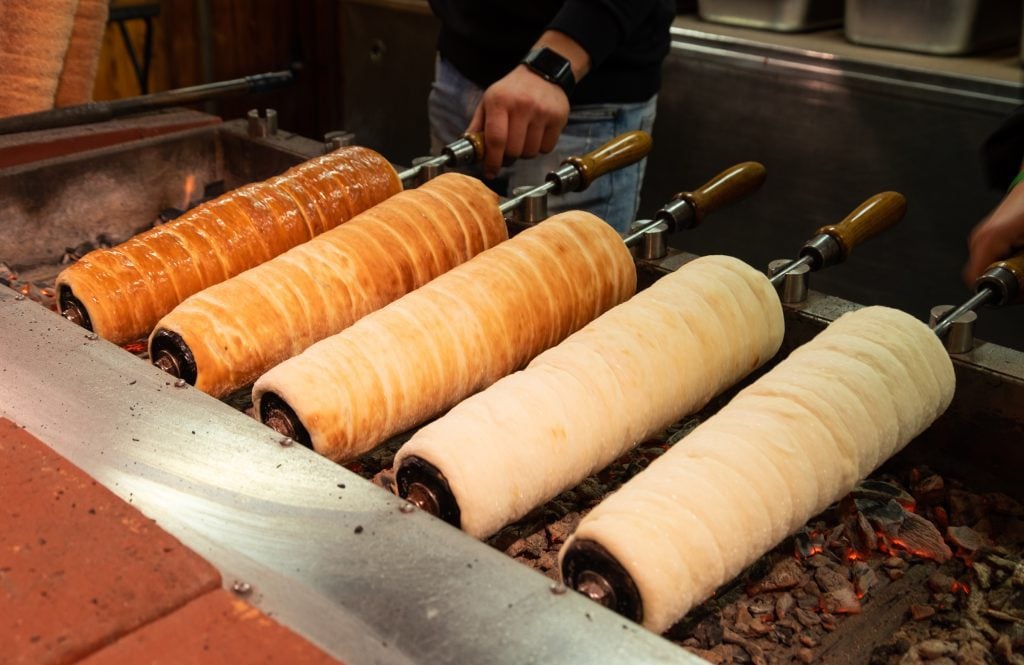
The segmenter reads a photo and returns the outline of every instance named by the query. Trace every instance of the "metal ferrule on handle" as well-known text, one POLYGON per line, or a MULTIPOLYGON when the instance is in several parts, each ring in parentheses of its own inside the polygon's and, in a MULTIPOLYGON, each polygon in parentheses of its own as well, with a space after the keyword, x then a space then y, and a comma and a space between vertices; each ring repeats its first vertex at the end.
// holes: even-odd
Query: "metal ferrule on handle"
POLYGON ((441 154, 402 171, 398 174, 401 181, 405 182, 417 176, 425 169, 433 167, 454 167, 461 166, 479 161, 483 153, 482 135, 478 133, 466 133, 461 137, 443 147, 441 154))

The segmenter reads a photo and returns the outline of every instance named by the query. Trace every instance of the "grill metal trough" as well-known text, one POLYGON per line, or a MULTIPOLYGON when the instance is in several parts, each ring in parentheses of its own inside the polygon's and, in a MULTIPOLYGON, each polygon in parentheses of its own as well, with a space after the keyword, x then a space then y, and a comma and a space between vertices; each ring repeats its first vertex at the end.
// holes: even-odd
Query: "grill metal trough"
MULTIPOLYGON (((698 663, 702 660, 520 565, 494 549, 421 512, 402 510, 403 502, 355 474, 299 446, 282 446, 280 436, 228 405, 187 386, 180 388, 165 374, 117 346, 88 337, 84 331, 10 289, 0 290, 0 414, 25 427, 217 566, 228 585, 239 579, 253 585, 252 602, 346 662, 517 662, 657 662, 698 663)), ((1024 457, 1024 353, 980 342, 971 353, 956 357, 958 393, 948 413, 900 455, 908 461, 923 459, 933 468, 1021 498, 1018 476, 1024 457)), ((15 201, 15 185, 42 187, 62 172, 60 191, 72 192, 105 164, 114 170, 179 154, 179 173, 209 169, 205 179, 224 179, 226 188, 268 176, 322 150, 321 144, 287 137, 249 139, 242 123, 226 123, 0 172, 0 201, 15 201)), ((117 228, 76 224, 71 216, 38 219, 27 205, 25 218, 3 217, 0 258, 22 268, 47 264, 58 253, 100 230, 115 234, 117 228), (21 245, 40 229, 47 243, 21 245)), ((806 303, 787 309, 785 351, 804 342, 855 304, 812 291, 806 303)), ((141 214, 132 209, 118 220, 130 232, 168 204, 151 190, 118 186, 115 178, 95 194, 150 203, 141 214)), ((677 268, 693 255, 672 252, 666 259, 639 264, 646 278, 677 268)))

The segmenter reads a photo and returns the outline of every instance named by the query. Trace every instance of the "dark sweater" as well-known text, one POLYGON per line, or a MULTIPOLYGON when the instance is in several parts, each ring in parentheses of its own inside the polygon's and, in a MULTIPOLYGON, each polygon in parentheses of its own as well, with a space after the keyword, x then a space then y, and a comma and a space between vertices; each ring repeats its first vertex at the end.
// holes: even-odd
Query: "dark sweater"
POLYGON ((644 102, 659 90, 661 78, 661 64, 669 49, 669 27, 675 14, 675 0, 430 0, 430 6, 443 23, 438 46, 440 54, 469 79, 484 88, 506 75, 518 64, 545 30, 552 29, 564 33, 580 44, 591 55, 591 69, 571 95, 572 104, 644 102))

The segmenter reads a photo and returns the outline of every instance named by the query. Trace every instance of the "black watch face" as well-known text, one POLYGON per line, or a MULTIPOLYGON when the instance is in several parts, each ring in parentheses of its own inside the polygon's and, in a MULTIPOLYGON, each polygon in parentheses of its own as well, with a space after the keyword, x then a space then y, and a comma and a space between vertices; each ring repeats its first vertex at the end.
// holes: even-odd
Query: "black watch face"
POLYGON ((542 48, 529 54, 525 61, 528 66, 548 80, 561 86, 568 94, 575 82, 571 67, 571 63, 565 58, 548 48, 542 48))
POLYGON ((568 60, 549 49, 545 48, 538 51, 532 59, 532 63, 535 68, 551 77, 553 79, 560 82, 565 80, 566 73, 571 76, 571 66, 568 60))

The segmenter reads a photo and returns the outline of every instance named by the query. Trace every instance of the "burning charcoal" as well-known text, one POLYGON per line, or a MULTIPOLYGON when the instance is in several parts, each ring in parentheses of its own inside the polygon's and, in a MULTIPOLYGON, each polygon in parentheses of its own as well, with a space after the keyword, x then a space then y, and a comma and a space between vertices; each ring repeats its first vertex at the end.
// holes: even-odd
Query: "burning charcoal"
POLYGON ((812 628, 820 625, 821 620, 818 614, 803 608, 797 607, 794 611, 794 616, 801 625, 808 628, 812 628))
POLYGON ((896 484, 883 481, 869 479, 862 482, 850 493, 855 500, 862 499, 872 500, 885 505, 891 500, 895 500, 903 507, 911 509, 916 505, 915 498, 896 484))
POLYGON ((787 620, 780 622, 775 622, 773 626, 774 633, 772 639, 785 646, 792 645, 794 637, 800 630, 800 626, 794 622, 787 620))
POLYGON ((813 647, 818 646, 819 642, 814 636, 810 634, 805 632, 800 634, 799 639, 800 643, 807 647, 813 647))
POLYGON ((936 639, 930 639, 919 643, 915 647, 918 654, 923 658, 930 660, 956 655, 957 650, 957 645, 953 643, 936 639))
POLYGON ((902 558, 898 556, 891 556, 884 561, 883 564, 884 567, 892 569, 905 568, 906 566, 906 561, 902 558))
POLYGON ((792 594, 787 592, 779 595, 775 600, 774 613, 777 620, 785 619, 790 611, 793 610, 796 604, 792 594))
POLYGON ((836 622, 835 617, 833 614, 826 612, 822 612, 821 617, 821 625, 826 631, 831 632, 836 629, 836 622))
POLYGON ((1016 665, 1019 661, 1014 657, 1012 646, 1012 642, 1008 634, 1002 634, 996 641, 994 647, 994 651, 1003 663, 1013 663, 1016 665))
POLYGON ((922 478, 919 482, 915 483, 912 489, 913 493, 919 500, 926 495, 930 495, 941 494, 945 488, 945 483, 942 477, 936 474, 932 474, 922 478))
POLYGON ((877 576, 874 569, 865 562, 858 561, 853 564, 852 573, 854 588, 858 597, 862 598, 867 594, 871 587, 875 585, 877 581, 877 576))
POLYGON ((930 590, 937 593, 948 592, 952 587, 955 581, 952 577, 942 572, 935 572, 930 576, 926 582, 926 584, 930 590))
POLYGON ((693 636, 697 641, 699 647, 706 649, 710 649, 722 643, 723 628, 722 627, 722 618, 721 614, 715 613, 702 620, 694 631, 693 636))
POLYGON ((862 512, 875 529, 877 533, 889 539, 896 537, 904 520, 909 514, 899 502, 892 500, 884 504, 874 501, 861 499, 855 501, 858 510, 862 512))
POLYGON ((749 626, 754 620, 747 604, 742 601, 738 608, 737 614, 734 622, 736 629, 742 632, 749 632, 749 626))
POLYGON ((772 632, 772 626, 758 618, 756 618, 748 625, 748 630, 755 635, 759 636, 763 636, 771 632, 772 632))
POLYGON ((769 595, 765 595, 758 595, 751 599, 749 606, 749 610, 751 614, 757 616, 771 613, 774 609, 774 599, 769 595))
POLYGON ((851 535, 851 546, 855 551, 865 554, 875 551, 878 547, 878 539, 875 530, 869 522, 866 516, 861 511, 856 511, 856 517, 855 524, 849 532, 851 535))
POLYGON ((988 589, 991 587, 992 575, 992 569, 985 563, 974 561, 971 566, 979 585, 983 589, 988 589))
POLYGON ((723 638, 726 643, 735 645, 741 647, 749 655, 751 663, 755 665, 767 665, 767 661, 764 655, 764 650, 759 646, 741 636, 728 628, 723 628, 723 638))
POLYGON ((538 559, 537 568, 544 573, 550 578, 557 581, 561 578, 558 564, 558 557, 556 552, 548 551, 543 551, 538 559))
POLYGON ((803 566, 795 559, 787 557, 778 562, 766 576, 747 589, 748 595, 755 595, 770 591, 775 591, 791 589, 800 584, 805 578, 803 566))
POLYGON ((951 489, 948 494, 950 523, 956 525, 973 525, 985 515, 984 499, 978 495, 959 489, 951 489))
POLYGON ((888 576, 891 581, 895 581, 901 579, 905 573, 903 569, 888 569, 888 576))
POLYGON ((582 517, 578 512, 574 512, 567 515, 558 521, 551 524, 546 527, 549 542, 552 544, 558 544, 562 543, 574 532, 582 517))
POLYGON ((933 559, 941 563, 949 560, 952 556, 952 552, 934 525, 926 519, 914 513, 906 513, 905 517, 892 540, 893 544, 919 557, 933 559))
POLYGON ((1010 516, 1019 518, 1024 517, 1024 505, 1005 494, 999 493, 992 493, 984 495, 990 511, 996 514, 1010 516))
POLYGON ((799 532, 794 536, 794 554, 799 558, 807 559, 824 551, 825 547, 824 537, 817 529, 809 531, 805 528, 799 532))
POLYGON ((974 552, 989 544, 988 540, 983 536, 969 527, 963 526, 949 526, 946 531, 947 537, 951 542, 967 552, 974 552))
POLYGON ((931 617, 935 615, 936 611, 931 605, 912 604, 910 607, 910 611, 912 618, 916 621, 920 621, 931 617))
POLYGON ((794 594, 797 606, 805 610, 813 609, 817 607, 819 594, 815 583, 815 592, 812 594, 802 590, 799 591, 794 594))
POLYGON ((832 561, 828 557, 822 554, 816 554, 808 559, 808 564, 815 568, 821 568, 829 565, 832 561))
POLYGON ((826 612, 834 614, 856 614, 861 612, 861 604, 856 593, 852 587, 847 587, 829 591, 822 597, 821 606, 826 612))
POLYGON ((829 567, 823 567, 815 570, 814 577, 821 591, 825 593, 837 589, 843 589, 848 588, 852 591, 852 585, 845 575, 829 567))

